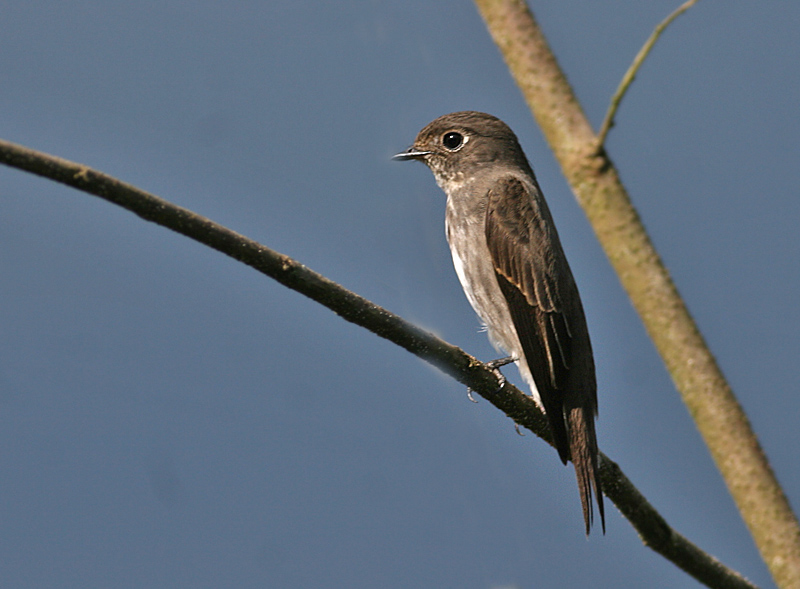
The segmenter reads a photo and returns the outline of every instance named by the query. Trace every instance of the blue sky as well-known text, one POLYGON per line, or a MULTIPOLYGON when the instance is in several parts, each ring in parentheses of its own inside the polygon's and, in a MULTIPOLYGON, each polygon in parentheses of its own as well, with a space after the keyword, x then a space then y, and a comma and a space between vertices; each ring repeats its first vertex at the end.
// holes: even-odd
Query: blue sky
MULTIPOLYGON (((537 437, 517 437, 511 422, 487 403, 471 404, 463 387, 401 350, 228 258, 92 197, 7 168, 0 168, 0 575, 0 585, 19 587, 553 587, 557 586, 692 587, 697 583, 646 548, 613 506, 608 509, 607 534, 585 539, 573 473, 537 437)), ((4 7, 0 19, 0 137, 95 167, 257 239, 486 360, 496 357, 459 287, 443 234, 444 198, 425 167, 389 161, 432 118, 460 109, 484 110, 504 119, 520 137, 549 202, 584 301, 598 368, 601 446, 678 531, 763 587, 772 583, 713 463, 472 4, 468 2, 109 2, 23 2, 4 7)), ((797 360, 800 355, 798 280, 800 45, 800 4, 706 1, 677 20, 656 47, 623 103, 607 147, 652 238, 757 432, 791 503, 800 504, 797 360)), ((531 6, 593 123, 598 126, 619 79, 650 32, 679 2, 534 2, 531 6)))

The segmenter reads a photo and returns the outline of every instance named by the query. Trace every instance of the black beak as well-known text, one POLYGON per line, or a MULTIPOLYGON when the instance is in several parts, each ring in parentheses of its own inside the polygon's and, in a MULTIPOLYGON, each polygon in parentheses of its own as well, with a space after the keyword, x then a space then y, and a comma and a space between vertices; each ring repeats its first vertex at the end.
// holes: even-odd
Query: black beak
POLYGON ((420 159, 425 156, 431 153, 430 151, 421 151, 412 147, 407 150, 403 152, 397 154, 392 157, 393 160, 405 161, 408 160, 420 159))

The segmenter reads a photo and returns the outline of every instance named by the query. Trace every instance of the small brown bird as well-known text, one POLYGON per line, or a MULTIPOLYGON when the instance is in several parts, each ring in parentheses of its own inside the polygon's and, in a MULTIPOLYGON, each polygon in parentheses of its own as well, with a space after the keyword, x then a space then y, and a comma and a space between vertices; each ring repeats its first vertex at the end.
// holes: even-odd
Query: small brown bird
POLYGON ((446 195, 446 232, 456 271, 469 301, 482 320, 493 344, 511 355, 530 389, 534 400, 547 416, 561 462, 573 461, 588 535, 593 521, 592 490, 595 494, 604 533, 605 529, 602 491, 598 473, 598 451, 594 421, 597 414, 596 380, 592 349, 580 297, 548 208, 531 167, 512 130, 495 116, 467 110, 442 116, 422 129, 410 149, 395 156, 399 160, 420 160, 429 167, 446 195))

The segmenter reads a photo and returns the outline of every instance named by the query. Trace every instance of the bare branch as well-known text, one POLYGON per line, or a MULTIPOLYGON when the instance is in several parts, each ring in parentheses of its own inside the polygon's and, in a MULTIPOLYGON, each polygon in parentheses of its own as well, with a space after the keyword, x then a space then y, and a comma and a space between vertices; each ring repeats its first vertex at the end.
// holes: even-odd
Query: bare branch
POLYGON ((644 61, 663 32, 672 21, 700 0, 689 0, 678 8, 658 25, 637 54, 629 68, 626 72, 618 88, 612 97, 610 105, 599 131, 597 139, 597 154, 602 151, 608 133, 613 126, 616 112, 624 96, 634 79, 644 61))
MULTIPOLYGON (((527 428, 552 445, 546 418, 531 399, 508 382, 497 393, 498 379, 487 366, 459 349, 320 275, 292 259, 197 214, 88 167, 0 140, 0 162, 67 185, 114 203, 145 219, 187 236, 247 265, 327 307, 348 321, 365 328, 407 350, 444 371, 479 394, 518 424, 527 428)), ((638 531, 643 542, 710 587, 751 589, 755 587, 740 575, 723 565, 673 530, 625 476, 616 463, 602 454, 601 477, 604 492, 638 531)))

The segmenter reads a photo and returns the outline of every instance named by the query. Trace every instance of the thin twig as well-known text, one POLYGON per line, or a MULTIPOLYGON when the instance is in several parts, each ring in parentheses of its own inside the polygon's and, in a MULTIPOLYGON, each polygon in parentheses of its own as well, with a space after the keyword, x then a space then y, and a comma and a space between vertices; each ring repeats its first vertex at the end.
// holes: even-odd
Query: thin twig
POLYGON ((619 106, 625 94, 632 83, 642 64, 658 39, 666 28, 676 18, 700 0, 689 0, 678 8, 658 25, 640 50, 625 74, 619 86, 613 96, 597 137, 597 154, 601 151, 608 133, 614 124, 614 119, 619 106))
MULTIPOLYGON (((487 366, 459 349, 320 275, 287 256, 283 255, 197 214, 88 167, 0 140, 0 163, 62 183, 116 204, 143 218, 189 237, 248 265, 288 287, 322 304, 348 321, 365 328, 407 350, 444 371, 479 394, 518 424, 530 430, 552 445, 546 418, 531 399, 509 383, 497 392, 497 378, 487 366)), ((627 478, 616 463, 602 454, 600 475, 604 492, 638 532, 644 543, 710 587, 752 589, 756 588, 738 573, 726 567, 673 530, 627 478)))

